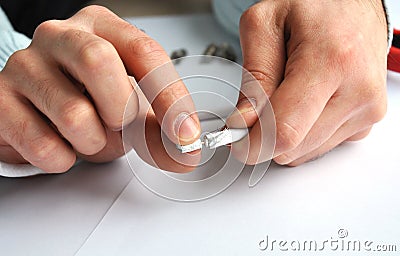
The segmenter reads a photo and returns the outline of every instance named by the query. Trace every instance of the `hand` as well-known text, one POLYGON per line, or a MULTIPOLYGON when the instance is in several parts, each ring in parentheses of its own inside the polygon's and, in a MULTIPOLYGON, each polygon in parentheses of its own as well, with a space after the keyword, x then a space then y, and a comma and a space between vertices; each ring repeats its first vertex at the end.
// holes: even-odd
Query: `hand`
MULTIPOLYGON (((344 141, 360 140, 368 134, 373 124, 382 119, 386 111, 386 87, 387 25, 381 0, 342 1, 315 1, 293 0, 273 1, 265 0, 251 7, 242 15, 240 23, 240 35, 245 66, 260 83, 271 102, 276 121, 276 143, 274 159, 278 164, 295 166, 320 156, 344 141)), ((234 145, 233 150, 240 160, 250 164, 254 164, 269 160, 268 156, 259 153, 272 142, 265 139, 260 143, 262 122, 257 119, 257 109, 262 113, 266 100, 250 85, 244 83, 238 111, 229 121, 230 126, 238 126, 240 122, 235 117, 240 111, 245 113, 244 118, 247 126, 252 127, 249 141, 244 140, 234 145), (249 158, 243 159, 244 151, 249 145, 250 153, 249 158), (251 103, 244 98, 245 93, 248 98, 252 98, 251 103), (252 107, 252 101, 256 106, 252 107)))
MULTIPOLYGON (((68 20, 55 20, 44 22, 36 29, 30 47, 13 54, 0 74, 0 160, 11 163, 30 163, 48 172, 64 172, 74 164, 77 155, 90 161, 99 162, 109 161, 124 154, 121 136, 121 128, 135 120, 139 110, 138 98, 128 77, 130 75, 139 80, 150 71, 171 60, 161 46, 140 30, 124 21, 103 7, 91 6, 83 9, 68 20), (129 96, 133 93, 133 100, 126 106, 129 96), (123 117, 126 107, 125 120, 123 117)), ((190 144, 200 136, 199 120, 194 113, 195 108, 182 81, 176 82, 165 88, 156 81, 142 90, 152 106, 155 120, 162 124, 163 130, 173 143, 190 144), (183 97, 182 104, 172 104, 178 99, 183 97)), ((172 66, 169 77, 178 77, 172 66)))

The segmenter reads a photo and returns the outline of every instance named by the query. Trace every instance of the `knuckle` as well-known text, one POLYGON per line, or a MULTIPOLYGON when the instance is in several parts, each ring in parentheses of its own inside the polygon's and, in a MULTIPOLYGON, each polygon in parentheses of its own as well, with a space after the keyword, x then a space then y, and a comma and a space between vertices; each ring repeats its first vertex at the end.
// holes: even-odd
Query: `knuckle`
POLYGON ((93 127, 93 123, 97 121, 97 114, 95 109, 91 103, 82 99, 74 98, 62 104, 61 110, 59 116, 59 122, 60 124, 58 128, 61 133, 70 140, 71 143, 82 153, 86 155, 94 155, 103 149, 107 142, 107 136, 99 131, 97 126, 93 127))
POLYGON ((328 65, 329 64, 333 67, 337 66, 342 67, 346 72, 346 68, 352 67, 357 60, 357 56, 360 51, 355 41, 350 38, 346 35, 338 31, 333 32, 331 31, 326 35, 327 39, 326 46, 326 52, 325 52, 328 65), (347 39, 345 46, 343 43, 342 38, 337 35, 340 34, 347 39))
POLYGON ((365 79, 361 84, 362 84, 362 88, 359 88, 360 94, 360 101, 363 103, 378 103, 384 101, 385 101, 386 96, 385 83, 384 81, 378 82, 378 80, 373 78, 372 77, 367 75, 365 79))
POLYGON ((20 147, 20 145, 23 145, 23 139, 21 138, 21 134, 24 130, 25 125, 26 121, 16 121, 6 125, 2 126, 0 131, 1 137, 5 140, 9 142, 13 142, 17 147, 20 147))
POLYGON ((78 132, 85 128, 85 120, 92 120, 95 113, 92 106, 87 102, 83 100, 79 99, 71 99, 63 104, 61 108, 61 113, 60 117, 62 122, 64 126, 69 132, 74 133, 78 132))
POLYGON ((261 71, 257 70, 254 70, 250 71, 253 77, 258 81, 262 83, 269 84, 274 84, 275 80, 273 76, 271 74, 261 71))
POLYGON ((40 24, 37 27, 34 32, 33 39, 34 40, 36 40, 38 38, 46 38, 47 36, 48 35, 52 33, 59 28, 59 25, 61 21, 57 20, 47 20, 49 21, 45 21, 40 24))
POLYGON ((251 30, 255 30, 265 25, 264 24, 265 13, 263 9, 256 5, 255 5, 245 10, 240 19, 240 26, 244 26, 248 29, 251 30))
POLYGON ((376 79, 370 79, 365 83, 363 83, 364 87, 360 89, 359 95, 359 99, 358 104, 361 106, 366 106, 367 113, 367 117, 371 125, 372 124, 378 122, 383 119, 387 111, 387 100, 385 86, 384 87, 385 82, 384 81, 380 83, 375 83, 376 79))
POLYGON ((23 50, 19 50, 15 52, 11 55, 7 61, 5 68, 4 66, 4 71, 9 71, 9 70, 13 72, 18 71, 25 71, 25 72, 32 69, 33 65, 27 61, 29 59, 30 55, 28 51, 29 50, 24 49, 23 50))
MULTIPOLYGON (((246 83, 251 84, 255 81, 259 83, 264 90, 267 95, 271 96, 274 90, 276 84, 278 83, 277 78, 279 76, 275 76, 275 74, 259 70, 250 69, 249 72, 250 72, 252 77, 247 81, 242 81, 244 82, 244 86, 246 86, 246 83)), ((275 70, 272 68, 270 69, 265 69, 268 70, 275 70)))
POLYGON ((134 25, 124 20, 121 20, 119 19, 115 21, 117 26, 119 26, 121 31, 126 31, 126 33, 128 33, 132 35, 139 35, 148 36, 143 31, 134 25))
POLYGON ((336 46, 332 46, 332 49, 327 52, 328 56, 328 59, 331 64, 332 67, 339 66, 339 67, 343 67, 343 69, 347 68, 350 66, 354 65, 353 63, 357 58, 354 57, 355 53, 356 52, 352 51, 352 48, 350 44, 345 47, 342 47, 342 44, 341 46, 339 41, 336 46))
POLYGON ((51 173, 59 173, 67 171, 72 167, 75 161, 75 157, 66 157, 64 154, 61 158, 59 154, 60 150, 60 145, 58 141, 46 135, 40 135, 32 139, 28 147, 30 157, 29 162, 34 165, 39 167, 45 171, 51 173))
POLYGON ((50 160, 52 154, 57 146, 56 142, 50 138, 50 136, 42 132, 33 122, 26 120, 20 120, 14 122, 6 128, 5 133, 8 140, 13 142, 19 150, 26 152, 31 157, 30 161, 37 163, 44 161, 50 160))
MULTIPOLYGON (((12 91, 24 91, 29 94, 34 98, 39 100, 39 104, 47 111, 51 109, 54 101, 54 97, 58 94, 59 88, 54 85, 49 77, 45 76, 38 76, 38 70, 41 70, 35 63, 28 61, 30 54, 28 50, 21 50, 14 53, 10 58, 7 64, 7 69, 6 67, 5 72, 10 72, 9 81, 4 81, 4 86, 12 91)), ((1 82, 0 83, 0 87, 2 87, 1 82)))
POLYGON ((76 14, 85 16, 90 15, 90 16, 94 15, 96 16, 101 15, 107 15, 112 13, 109 9, 103 6, 97 5, 90 5, 88 6, 83 8, 76 14))
POLYGON ((30 139, 29 144, 28 142, 27 147, 32 157, 31 161, 35 163, 44 163, 54 161, 57 156, 53 153, 58 151, 58 143, 47 135, 45 134, 40 134, 30 139))
POLYGON ((114 60, 116 55, 115 50, 112 45, 108 42, 104 40, 94 40, 89 43, 85 44, 79 51, 79 60, 87 70, 91 72, 96 73, 104 69, 114 60))
POLYGON ((144 56, 148 57, 164 55, 164 50, 156 41, 151 38, 147 36, 139 36, 141 37, 137 37, 132 40, 131 39, 129 45, 128 43, 128 48, 134 55, 139 57, 144 56))
POLYGON ((282 152, 286 152, 290 151, 294 149, 301 143, 302 139, 302 137, 298 129, 288 123, 277 123, 277 136, 276 140, 277 146, 282 152))
POLYGON ((54 172, 62 172, 68 170, 72 165, 75 159, 71 159, 67 162, 60 159, 58 154, 60 147, 59 140, 55 139, 55 134, 49 133, 45 133, 36 123, 31 120, 18 120, 13 122, 6 127, 3 127, 0 131, 2 137, 7 139, 15 150, 17 152, 24 158, 32 164, 41 168, 45 171, 54 172))
POLYGON ((376 123, 382 120, 384 117, 387 111, 387 104, 385 103, 381 103, 383 104, 374 104, 369 111, 368 117, 371 124, 376 123))
POLYGON ((347 73, 350 67, 363 66, 361 65, 365 64, 360 62, 364 60, 363 53, 364 55, 362 48, 359 46, 368 44, 363 38, 360 34, 354 33, 344 33, 335 29, 329 32, 327 36, 329 44, 327 52, 328 58, 333 66, 338 65, 343 68, 342 72, 347 73), (343 44, 343 41, 346 41, 346 44, 343 44))
POLYGON ((4 82, 4 85, 7 85, 15 90, 20 90, 22 87, 31 91, 34 84, 41 81, 37 78, 40 67, 37 65, 37 61, 33 60, 33 55, 30 49, 24 49, 23 50, 19 50, 13 53, 8 60, 3 70, 7 81, 4 82))

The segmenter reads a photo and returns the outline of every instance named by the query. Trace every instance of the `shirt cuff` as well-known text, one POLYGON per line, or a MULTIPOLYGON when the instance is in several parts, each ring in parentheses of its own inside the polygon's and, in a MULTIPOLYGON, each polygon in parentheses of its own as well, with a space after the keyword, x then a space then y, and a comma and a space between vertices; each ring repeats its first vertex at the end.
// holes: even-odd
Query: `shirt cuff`
POLYGON ((389 51, 392 43, 393 37, 393 31, 394 29, 391 17, 393 17, 394 13, 392 13, 393 7, 391 6, 394 6, 394 0, 383 0, 383 4, 385 9, 386 17, 388 25, 388 53, 389 51))
POLYGON ((4 68, 5 64, 10 56, 15 52, 25 48, 29 45, 31 40, 26 36, 15 31, 12 26, 6 15, 0 6, 0 72, 4 68))
POLYGON ((24 49, 30 44, 31 40, 27 37, 26 36, 15 31, 9 30, 0 30, 0 71, 3 69, 9 57, 15 52, 19 50, 24 49))

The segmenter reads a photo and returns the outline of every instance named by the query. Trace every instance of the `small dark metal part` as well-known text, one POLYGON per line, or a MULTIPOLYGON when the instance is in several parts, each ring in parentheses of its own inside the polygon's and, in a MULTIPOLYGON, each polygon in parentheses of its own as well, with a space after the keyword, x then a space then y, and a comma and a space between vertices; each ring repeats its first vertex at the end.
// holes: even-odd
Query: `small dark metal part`
MULTIPOLYGON (((202 61, 202 62, 207 63, 211 60, 208 56, 215 56, 219 57, 235 62, 237 61, 237 56, 233 47, 228 43, 225 42, 219 45, 218 45, 214 43, 209 44, 206 48, 203 53, 204 57, 202 61)), ((187 50, 183 48, 172 51, 170 57, 173 61, 174 59, 176 64, 177 64, 181 61, 178 59, 187 56, 187 50)))
POLYGON ((205 63, 209 63, 211 60, 212 59, 208 57, 211 56, 215 56, 216 51, 217 53, 218 47, 216 44, 212 43, 210 44, 209 44, 205 50, 204 49, 203 56, 204 54, 202 62, 205 63))
POLYGON ((180 63, 178 62, 180 61, 175 59, 177 59, 187 56, 187 50, 183 48, 181 49, 176 50, 171 53, 170 58, 173 60, 177 60, 176 61, 176 63, 180 63))
POLYGON ((215 56, 216 51, 217 53, 218 46, 216 44, 212 43, 210 44, 209 44, 203 53, 203 55, 211 56, 215 56))

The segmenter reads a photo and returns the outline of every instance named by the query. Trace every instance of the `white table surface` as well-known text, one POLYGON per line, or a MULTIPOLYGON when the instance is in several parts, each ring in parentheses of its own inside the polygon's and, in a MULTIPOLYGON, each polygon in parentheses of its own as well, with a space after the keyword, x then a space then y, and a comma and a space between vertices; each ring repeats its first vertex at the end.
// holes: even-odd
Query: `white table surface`
MULTIPOLYGON (((195 203, 181 203, 166 200, 155 195, 143 187, 137 180, 133 179, 85 244, 77 255, 262 255, 310 255, 309 252, 296 253, 290 252, 259 250, 258 243, 268 235, 270 239, 297 240, 316 240, 322 242, 327 239, 337 239, 339 229, 345 229, 348 233, 347 240, 374 241, 373 245, 384 244, 395 244, 400 251, 400 185, 400 164, 398 154, 400 122, 400 85, 398 75, 388 79, 389 107, 387 117, 374 128, 370 136, 361 142, 345 144, 319 160, 294 168, 272 166, 260 184, 251 189, 247 186, 249 172, 244 172, 234 184, 221 194, 208 200, 195 203)), ((191 54, 198 54, 209 41, 218 41, 225 36, 208 16, 132 19, 130 21, 143 28, 152 36, 161 42, 167 51, 186 46, 191 54)), ((317 255, 369 255, 364 252, 340 252, 327 249, 317 255)), ((135 163, 135 168, 149 168, 133 154, 129 154, 135 163)), ((228 37, 223 40, 232 40, 228 37)))

